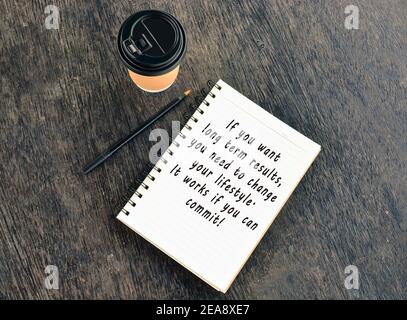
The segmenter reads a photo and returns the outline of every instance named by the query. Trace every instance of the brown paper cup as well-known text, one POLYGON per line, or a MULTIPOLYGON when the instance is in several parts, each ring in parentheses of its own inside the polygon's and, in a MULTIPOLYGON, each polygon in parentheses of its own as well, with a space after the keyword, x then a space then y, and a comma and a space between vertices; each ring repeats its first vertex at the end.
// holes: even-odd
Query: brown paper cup
POLYGON ((131 80, 140 88, 148 92, 160 92, 170 87, 176 79, 179 72, 180 62, 184 56, 186 51, 186 37, 184 29, 176 18, 169 14, 161 11, 153 10, 147 10, 135 13, 126 20, 121 27, 118 38, 118 44, 120 56, 127 68, 131 80))
POLYGON ((147 76, 138 74, 130 70, 128 70, 131 80, 141 89, 145 91, 155 93, 163 91, 169 88, 175 81, 177 77, 179 70, 179 66, 171 71, 162 75, 154 76, 147 76))

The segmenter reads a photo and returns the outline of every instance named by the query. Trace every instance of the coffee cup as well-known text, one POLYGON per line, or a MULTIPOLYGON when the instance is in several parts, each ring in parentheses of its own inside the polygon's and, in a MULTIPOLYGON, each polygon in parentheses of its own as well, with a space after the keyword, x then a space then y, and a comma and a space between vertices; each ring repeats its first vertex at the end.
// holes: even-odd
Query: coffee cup
POLYGON ((179 70, 180 63, 186 52, 186 35, 182 26, 178 20, 168 13, 156 10, 144 10, 136 13, 129 17, 121 26, 118 37, 118 46, 121 59, 127 68, 131 80, 141 89, 148 92, 160 92, 168 88, 173 84, 177 77, 179 70))

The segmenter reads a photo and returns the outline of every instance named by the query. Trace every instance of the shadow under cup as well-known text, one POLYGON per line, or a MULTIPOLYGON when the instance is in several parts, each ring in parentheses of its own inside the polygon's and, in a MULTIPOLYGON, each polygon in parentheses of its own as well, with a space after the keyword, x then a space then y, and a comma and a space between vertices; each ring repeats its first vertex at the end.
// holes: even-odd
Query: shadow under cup
POLYGON ((148 10, 135 13, 126 20, 121 27, 118 38, 118 44, 120 56, 127 68, 131 79, 140 88, 149 92, 160 92, 170 87, 176 79, 179 71, 179 64, 186 51, 186 37, 184 29, 176 18, 169 14, 161 11, 153 10, 148 10))

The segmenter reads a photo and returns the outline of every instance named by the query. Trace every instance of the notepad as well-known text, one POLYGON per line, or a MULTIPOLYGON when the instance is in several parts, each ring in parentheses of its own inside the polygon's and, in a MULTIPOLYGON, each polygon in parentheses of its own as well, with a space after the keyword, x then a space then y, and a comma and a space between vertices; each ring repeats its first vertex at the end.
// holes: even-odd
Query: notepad
POLYGON ((117 216, 119 220, 197 276, 219 291, 226 292, 320 151, 320 146, 278 119, 244 96, 220 79, 212 89, 125 206, 117 216))

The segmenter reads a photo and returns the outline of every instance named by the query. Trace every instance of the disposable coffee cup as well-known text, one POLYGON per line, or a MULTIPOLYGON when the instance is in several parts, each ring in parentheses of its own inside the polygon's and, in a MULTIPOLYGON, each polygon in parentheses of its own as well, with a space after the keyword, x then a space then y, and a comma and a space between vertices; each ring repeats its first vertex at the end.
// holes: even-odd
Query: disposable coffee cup
POLYGON ((138 12, 129 17, 123 24, 120 29, 118 37, 118 46, 121 59, 127 68, 130 77, 135 84, 140 88, 148 92, 159 92, 168 88, 173 84, 177 77, 180 63, 186 52, 186 37, 184 29, 178 20, 171 15, 165 12, 154 10, 147 10, 138 12))

